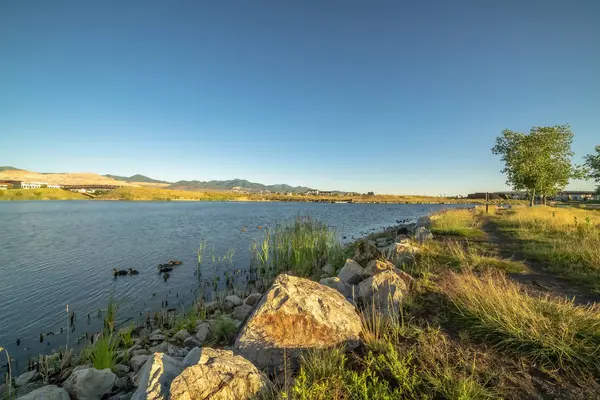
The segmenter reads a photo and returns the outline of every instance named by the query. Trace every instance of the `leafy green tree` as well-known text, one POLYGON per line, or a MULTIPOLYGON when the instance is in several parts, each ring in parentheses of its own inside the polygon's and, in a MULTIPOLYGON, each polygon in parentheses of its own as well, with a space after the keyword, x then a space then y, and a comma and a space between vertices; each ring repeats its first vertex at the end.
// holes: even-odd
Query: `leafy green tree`
POLYGON ((595 154, 590 154, 584 157, 585 161, 585 165, 589 170, 588 178, 595 180, 599 185, 597 188, 597 193, 600 194, 600 149, 600 145, 595 147, 595 154))
POLYGON ((528 134, 512 131, 506 128, 496 140, 496 144, 492 149, 493 154, 500 155, 506 167, 501 171, 507 175, 507 184, 511 186, 516 190, 526 190, 530 197, 530 205, 534 204, 535 195, 541 196, 544 202, 548 195, 553 195, 564 189, 570 179, 581 178, 584 174, 582 168, 572 165, 571 158, 574 154, 571 149, 572 142, 574 134, 568 125, 559 125, 551 127, 532 127, 528 134))

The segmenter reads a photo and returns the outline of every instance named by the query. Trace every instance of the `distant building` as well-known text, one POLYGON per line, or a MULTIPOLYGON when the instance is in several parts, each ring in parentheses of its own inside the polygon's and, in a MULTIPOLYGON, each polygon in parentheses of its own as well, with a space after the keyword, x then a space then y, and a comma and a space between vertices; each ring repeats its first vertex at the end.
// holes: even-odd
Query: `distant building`
POLYGON ((8 188, 8 184, 2 183, 0 183, 0 190, 7 190, 8 188))
POLYGON ((33 182, 17 181, 13 181, 13 187, 17 189, 37 189, 48 186, 48 183, 44 182, 33 182))
POLYGON ((581 201, 592 200, 600 198, 595 191, 563 191, 552 197, 552 199, 563 201, 581 201))

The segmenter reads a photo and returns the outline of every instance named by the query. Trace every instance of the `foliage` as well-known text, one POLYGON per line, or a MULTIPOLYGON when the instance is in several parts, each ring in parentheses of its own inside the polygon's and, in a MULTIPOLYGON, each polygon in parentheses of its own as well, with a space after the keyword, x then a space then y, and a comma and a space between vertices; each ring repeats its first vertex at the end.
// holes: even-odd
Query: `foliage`
POLYGON ((505 129, 500 137, 496 138, 496 143, 492 150, 493 154, 500 155, 506 167, 501 171, 507 175, 507 183, 516 190, 527 190, 533 198, 537 194, 544 196, 556 194, 566 186, 571 178, 583 177, 583 171, 572 165, 571 158, 574 154, 571 149, 574 134, 568 125, 561 125, 552 127, 539 127, 535 126, 531 129, 529 135, 505 129))
POLYGON ((574 305, 572 301, 548 296, 529 296, 521 285, 508 279, 504 274, 488 272, 479 277, 471 273, 458 274, 450 273, 443 285, 444 290, 456 308, 457 316, 469 327, 469 334, 493 343, 497 348, 523 355, 545 366, 555 368, 572 366, 600 371, 600 308, 596 305, 583 307, 574 305))
POLYGON ((474 209, 458 209, 454 210, 448 210, 431 217, 432 223, 431 231, 435 234, 440 235, 446 235, 459 236, 471 238, 480 238, 485 236, 485 234, 481 229, 481 222, 475 218, 478 210, 474 209))
POLYGON ((520 207, 504 213, 495 220, 503 230, 517 238, 515 250, 519 250, 529 259, 537 262, 550 271, 585 286, 593 285, 600 288, 600 214, 595 211, 591 211, 569 207, 561 208, 538 207, 530 208, 520 207))
POLYGON ((116 323, 116 318, 118 309, 118 305, 114 299, 114 295, 115 294, 111 293, 107 307, 106 316, 104 320, 104 332, 107 334, 112 334, 114 331, 116 323))
POLYGON ((317 277, 321 272, 321 268, 329 262, 335 269, 344 263, 344 251, 337 233, 322 222, 314 220, 309 217, 299 217, 291 224, 282 224, 277 226, 272 230, 266 230, 262 241, 252 243, 252 263, 250 271, 260 289, 267 288, 279 273, 289 271, 298 276, 317 277))
POLYGON ((129 326, 127 327, 119 330, 118 333, 118 338, 119 336, 121 342, 125 348, 129 348, 133 346, 134 342, 134 340, 132 336, 133 326, 129 326))
POLYGON ((211 328, 211 335, 208 342, 214 344, 221 344, 230 345, 235 337, 237 331, 237 327, 234 321, 230 318, 226 316, 221 316, 211 328))
POLYGON ((116 363, 116 355, 117 341, 113 339, 112 335, 107 335, 101 334, 91 348, 90 354, 90 358, 93 367, 99 370, 110 368, 112 369, 116 363))
POLYGON ((595 147, 595 154, 590 154, 585 157, 585 165, 589 170, 589 178, 595 180, 599 185, 597 190, 600 195, 600 145, 595 147))

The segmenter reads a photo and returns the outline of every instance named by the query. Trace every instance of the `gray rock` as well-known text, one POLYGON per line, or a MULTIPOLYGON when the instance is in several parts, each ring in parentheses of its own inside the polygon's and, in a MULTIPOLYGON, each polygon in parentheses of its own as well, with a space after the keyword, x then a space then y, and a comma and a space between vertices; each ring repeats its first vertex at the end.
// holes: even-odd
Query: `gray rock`
POLYGON ((132 400, 159 399, 169 399, 169 389, 172 381, 184 370, 185 366, 183 362, 162 353, 154 353, 144 365, 140 371, 138 379, 138 387, 131 398, 132 400))
POLYGON ((117 376, 118 377, 122 377, 126 375, 130 372, 130 367, 126 365, 121 364, 117 364, 113 367, 113 371, 117 376))
POLYGON ((201 347, 203 343, 202 343, 199 341, 194 337, 188 337, 184 342, 184 347, 188 349, 191 349, 195 347, 201 347))
POLYGON ((36 379, 39 375, 37 371, 33 370, 24 373, 20 375, 15 379, 14 383, 16 387, 19 387, 24 385, 32 381, 36 380, 36 379))
POLYGON ((399 267, 407 263, 412 262, 415 258, 416 254, 420 252, 419 247, 413 246, 409 240, 402 240, 401 242, 395 243, 389 246, 382 250, 387 260, 394 264, 395 266, 399 267))
POLYGON ((230 310, 237 306, 241 305, 242 301, 238 296, 234 295, 228 295, 230 296, 226 296, 223 303, 225 308, 228 310, 230 310))
POLYGON ((211 301, 213 302, 208 302, 203 305, 203 309, 204 307, 207 311, 207 312, 211 313, 219 309, 219 303, 216 301, 211 301))
POLYGON ((235 342, 235 351, 243 356, 261 369, 283 367, 283 355, 285 351, 293 364, 297 362, 301 349, 326 348, 345 344, 354 345, 358 343, 362 328, 360 318, 352 305, 337 291, 307 279, 282 274, 277 277, 272 286, 265 294, 252 315, 245 324, 235 342))
POLYGON ((183 343, 184 340, 188 337, 193 336, 186 330, 180 330, 175 334, 173 335, 172 340, 176 343, 183 343))
POLYGON ((120 377, 116 379, 114 386, 117 392, 125 392, 131 390, 133 387, 130 377, 126 375, 127 376, 120 377))
POLYGON ((165 336, 162 332, 161 330, 156 330, 148 337, 149 341, 154 342, 161 342, 165 340, 165 336))
POLYGON ((415 231, 415 236, 416 240, 420 243, 433 239, 433 234, 426 228, 422 226, 418 227, 415 231))
POLYGON ((262 298, 262 294, 260 293, 252 293, 246 298, 244 303, 247 305, 251 306, 255 306, 260 300, 262 298))
POLYGON ((197 332, 195 337, 196 339, 200 344, 201 345, 205 342, 207 338, 210 333, 210 324, 207 322, 203 322, 197 326, 197 332))
POLYGON ((348 297, 352 298, 354 294, 354 289, 353 291, 354 286, 348 284, 337 277, 328 277, 330 278, 325 278, 319 281, 319 283, 326 286, 334 289, 340 292, 344 297, 348 298, 348 297))
MULTIPOLYGON (((26 395, 46 385, 41 381, 33 381, 25 384, 13 390, 13 394, 14 396, 16 392, 16 398, 21 397, 26 395)), ((1 389, 0 392, 0 394, 4 392, 1 389)), ((0 385, 0 390, 2 387, 0 385)))
POLYGON ((243 304, 242 305, 236 306, 232 314, 234 319, 241 321, 243 321, 249 316, 253 309, 253 307, 249 305, 243 304))
POLYGON ((197 364, 200 359, 201 352, 201 348, 200 347, 196 347, 192 349, 191 349, 187 356, 184 358, 183 362, 186 367, 191 366, 197 364))
POLYGON ((432 220, 430 216, 423 216, 417 219, 416 227, 417 229, 421 227, 428 228, 430 228, 432 224, 432 220))
POLYGON ((132 357, 130 361, 130 365, 132 370, 137 373, 139 371, 149 358, 149 355, 137 355, 132 357))
POLYGON ((207 348, 202 348, 198 363, 185 369, 171 384, 171 400, 227 400, 231 399, 242 400, 253 398, 260 391, 266 387, 266 380, 254 365, 244 358, 230 351, 207 348))
POLYGON ((67 391, 63 388, 58 387, 54 385, 47 385, 33 391, 23 396, 18 398, 18 400, 71 400, 69 395, 67 391))
POLYGON ((94 368, 89 368, 75 371, 63 385, 71 397, 78 400, 99 400, 106 396, 110 393, 117 378, 115 374, 110 369, 98 370, 94 368))
POLYGON ((139 349, 130 353, 133 358, 133 356, 146 355, 150 355, 150 351, 145 349, 139 349))
POLYGON ((163 342, 155 346, 149 348, 149 351, 152 353, 166 353, 168 350, 168 344, 167 342, 163 342))
POLYGON ((186 349, 182 349, 176 346, 169 344, 167 350, 167 355, 172 356, 170 357, 182 358, 186 356, 188 352, 186 349))
POLYGON ((408 291, 408 287, 404 279, 395 271, 391 270, 387 270, 370 277, 358 285, 359 296, 363 304, 368 310, 372 308, 385 315, 398 312, 402 304, 403 297, 408 291))
POLYGON ((382 258, 382 254, 380 250, 372 243, 363 240, 363 241, 358 242, 356 248, 353 260, 357 263, 362 266, 366 266, 369 261, 382 258))
POLYGON ((392 270, 396 267, 390 261, 377 259, 379 260, 373 260, 368 263, 365 269, 365 276, 372 276, 387 270, 392 270))
POLYGON ((139 350, 144 348, 141 345, 137 344, 136 344, 134 345, 128 349, 129 354, 132 354, 134 351, 139 350))
POLYGON ((365 273, 364 268, 356 262, 350 259, 348 259, 345 264, 343 268, 339 271, 338 276, 341 280, 349 284, 353 285, 358 283, 364 279, 365 273))
POLYGON ((329 276, 331 276, 335 274, 335 270, 331 264, 326 264, 322 269, 323 272, 329 276))

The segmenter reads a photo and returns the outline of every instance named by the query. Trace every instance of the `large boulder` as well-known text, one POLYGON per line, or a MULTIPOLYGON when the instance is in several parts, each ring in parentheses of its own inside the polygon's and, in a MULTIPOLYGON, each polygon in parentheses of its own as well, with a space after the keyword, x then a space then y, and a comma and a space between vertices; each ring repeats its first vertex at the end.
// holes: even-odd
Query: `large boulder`
POLYGON ((337 277, 348 284, 353 285, 358 283, 365 278, 365 272, 363 267, 356 262, 350 259, 347 259, 345 264, 339 272, 337 277))
POLYGON ((115 374, 109 369, 98 370, 94 368, 86 368, 74 372, 63 384, 63 388, 66 389, 69 394, 73 399, 82 400, 99 400, 106 396, 110 393, 117 378, 115 374))
MULTIPOLYGON (((401 306, 403 297, 408 291, 408 285, 398 272, 394 270, 387 270, 370 277, 360 283, 358 287, 359 296, 365 308, 369 311, 373 306, 377 312, 388 315, 394 312, 398 312, 401 306)), ((398 271, 404 274, 402 271, 398 271)))
POLYGON ((362 266, 366 266, 369 261, 382 258, 382 254, 375 244, 365 240, 360 240, 357 244, 353 260, 360 264, 362 266))
POLYGON ((230 296, 226 296, 223 302, 225 309, 230 310, 237 306, 241 305, 243 301, 237 296, 235 295, 228 295, 230 296))
POLYGON ((386 259, 392 263, 396 266, 400 266, 406 263, 411 262, 414 260, 416 254, 420 251, 419 247, 414 246, 407 240, 402 240, 401 242, 393 244, 382 250, 386 259))
POLYGON ((245 304, 241 304, 243 305, 236 306, 233 311, 232 315, 234 319, 241 321, 243 321, 249 316, 253 309, 253 307, 249 305, 245 304))
POLYGON ((337 277, 331 277, 329 278, 324 278, 319 281, 320 284, 334 289, 341 293, 345 298, 354 298, 354 286, 351 285, 343 281, 337 277))
POLYGON ((71 400, 68 392, 63 388, 58 387, 54 385, 47 385, 33 391, 23 396, 18 398, 18 400, 71 400))
POLYGON ((184 329, 179 331, 173 335, 172 340, 175 342, 173 343, 181 344, 183 343, 185 339, 191 336, 192 336, 188 331, 184 329))
POLYGON ((138 380, 138 387, 131 398, 131 400, 140 400, 151 399, 156 400, 169 398, 169 390, 171 382, 182 372, 185 366, 182 362, 163 353, 155 353, 149 358, 140 371, 138 380))
POLYGON ((187 368, 171 383, 170 390, 171 400, 202 400, 206 399, 217 400, 227 400, 231 399, 242 400, 253 398, 256 394, 266 386, 266 380, 254 365, 244 358, 238 355, 234 355, 231 351, 208 348, 201 348, 199 359, 195 365, 187 368))
POLYGON ((417 219, 416 226, 417 230, 420 227, 430 228, 432 225, 432 218, 429 216, 423 216, 417 219))
POLYGON ((261 369, 269 367, 279 368, 283 366, 284 350, 294 364, 296 360, 301 349, 318 348, 357 343, 361 330, 361 320, 354 307, 337 291, 307 279, 282 274, 278 276, 242 329, 235 342, 234 349, 261 369))

